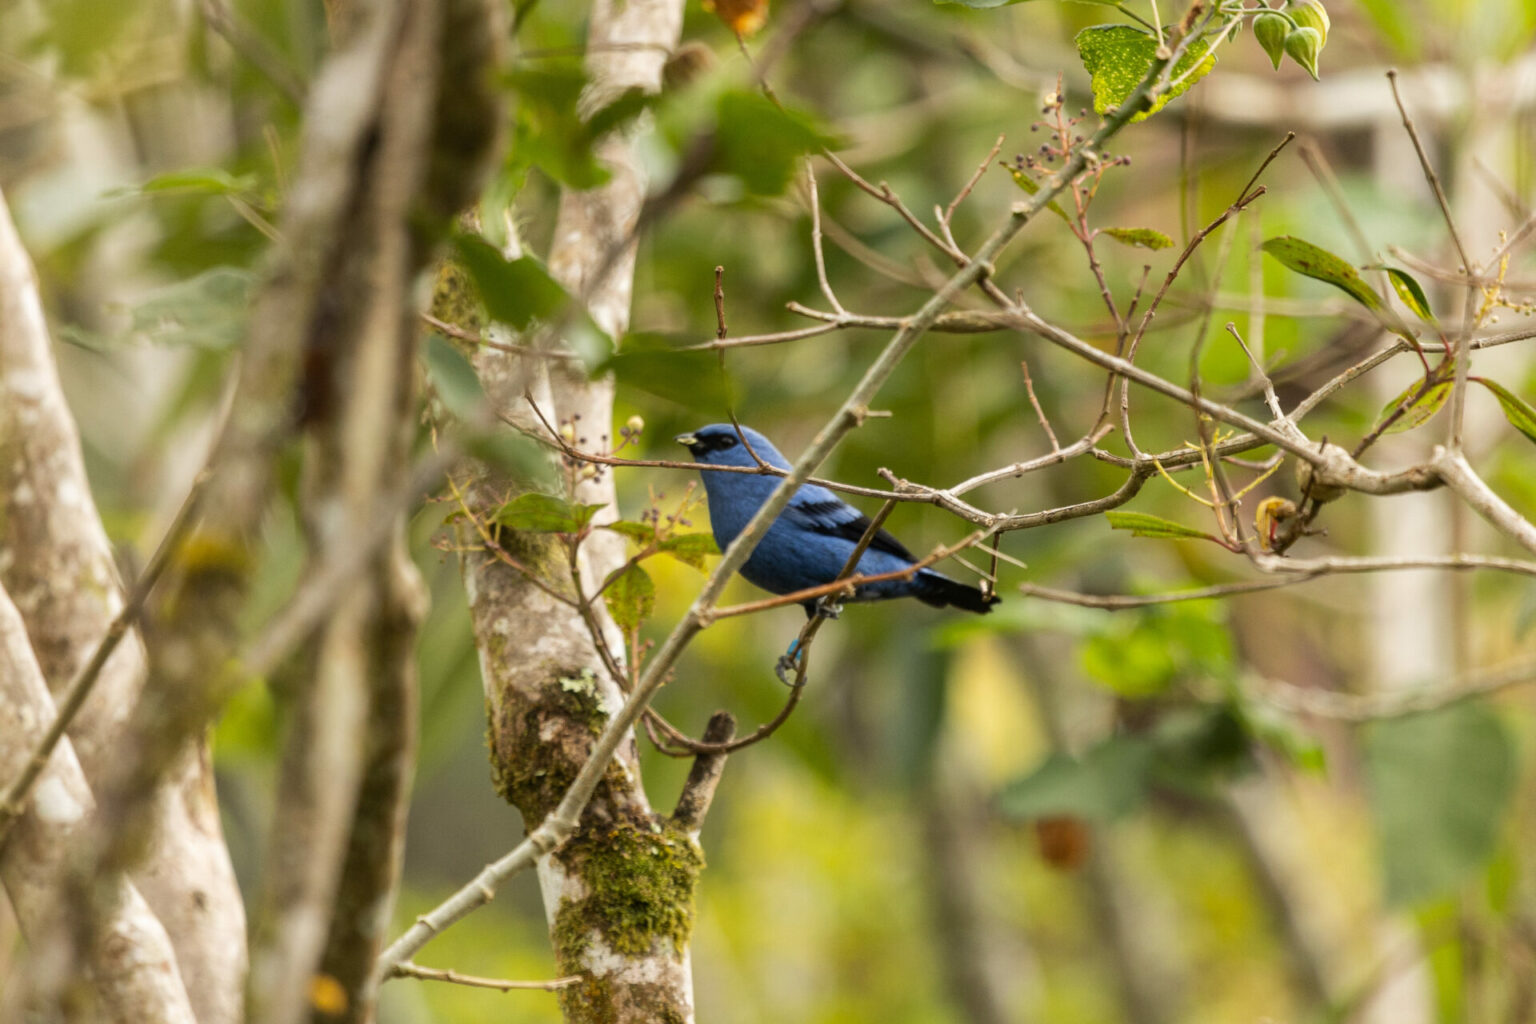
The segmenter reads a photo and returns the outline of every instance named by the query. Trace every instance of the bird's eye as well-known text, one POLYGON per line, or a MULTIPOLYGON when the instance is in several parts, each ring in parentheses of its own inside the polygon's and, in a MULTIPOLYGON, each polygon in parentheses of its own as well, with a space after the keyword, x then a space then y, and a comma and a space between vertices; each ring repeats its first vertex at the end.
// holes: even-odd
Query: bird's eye
POLYGON ((719 449, 724 450, 737 446, 738 440, 735 436, 727 435, 722 438, 718 444, 719 449))

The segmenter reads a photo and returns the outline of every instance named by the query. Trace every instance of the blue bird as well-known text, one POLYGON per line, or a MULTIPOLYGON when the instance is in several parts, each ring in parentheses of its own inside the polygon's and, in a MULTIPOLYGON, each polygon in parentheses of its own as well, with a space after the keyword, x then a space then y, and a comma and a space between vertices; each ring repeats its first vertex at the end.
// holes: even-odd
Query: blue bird
MULTIPOLYGON (((774 594, 786 594, 834 581, 871 523, 870 518, 820 485, 802 484, 739 571, 751 583, 774 594)), ((733 541, 780 483, 779 476, 704 471, 703 476, 714 537, 722 551, 733 541)), ((787 471, 792 466, 763 435, 749 428, 715 423, 675 438, 702 465, 756 467, 753 451, 765 464, 787 471)), ((910 577, 859 586, 851 601, 869 601, 911 596, 934 607, 952 606, 975 613, 987 613, 999 599, 924 567, 910 577)), ((858 561, 855 572, 861 576, 884 574, 908 568, 918 560, 892 535, 880 529, 858 561)), ((803 601, 808 618, 818 614, 818 600, 803 601)), ((831 602, 821 613, 836 616, 831 602)))

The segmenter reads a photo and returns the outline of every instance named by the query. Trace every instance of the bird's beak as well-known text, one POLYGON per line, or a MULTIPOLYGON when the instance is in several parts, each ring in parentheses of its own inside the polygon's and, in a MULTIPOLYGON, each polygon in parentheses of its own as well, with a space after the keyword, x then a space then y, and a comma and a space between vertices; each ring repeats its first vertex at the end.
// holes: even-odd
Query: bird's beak
POLYGON ((676 436, 673 440, 692 451, 699 443, 695 435, 689 433, 685 433, 676 436))

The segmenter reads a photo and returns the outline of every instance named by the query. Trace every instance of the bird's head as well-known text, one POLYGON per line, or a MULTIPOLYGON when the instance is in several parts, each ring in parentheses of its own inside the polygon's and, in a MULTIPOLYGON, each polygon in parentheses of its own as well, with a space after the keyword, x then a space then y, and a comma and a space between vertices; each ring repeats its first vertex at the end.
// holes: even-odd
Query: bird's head
POLYGON ((688 449, 696 462, 714 465, 727 465, 749 467, 758 465, 753 453, 764 462, 779 469, 788 470, 791 466, 765 436, 747 427, 741 427, 739 434, 736 425, 727 424, 713 424, 678 436, 674 439, 688 449))

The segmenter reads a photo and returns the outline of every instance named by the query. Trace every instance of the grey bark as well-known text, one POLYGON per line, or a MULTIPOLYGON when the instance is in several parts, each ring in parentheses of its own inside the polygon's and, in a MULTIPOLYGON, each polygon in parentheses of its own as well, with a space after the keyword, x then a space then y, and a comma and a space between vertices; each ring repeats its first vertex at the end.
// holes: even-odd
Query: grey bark
MULTIPOLYGON (((61 390, 31 264, 0 196, 0 470, 0 583, 12 594, 48 685, 62 689, 89 657, 123 603, 122 587, 84 470, 78 432, 61 390)), ((246 966, 244 908, 222 836, 206 739, 197 736, 147 796, 148 848, 133 874, 141 892, 171 936, 192 1004, 203 1024, 235 1024, 240 1018, 239 990, 246 966)), ((93 694, 68 734, 88 780, 99 784, 115 769, 127 719, 145 683, 145 651, 136 631, 122 642, 102 670, 93 694)))

